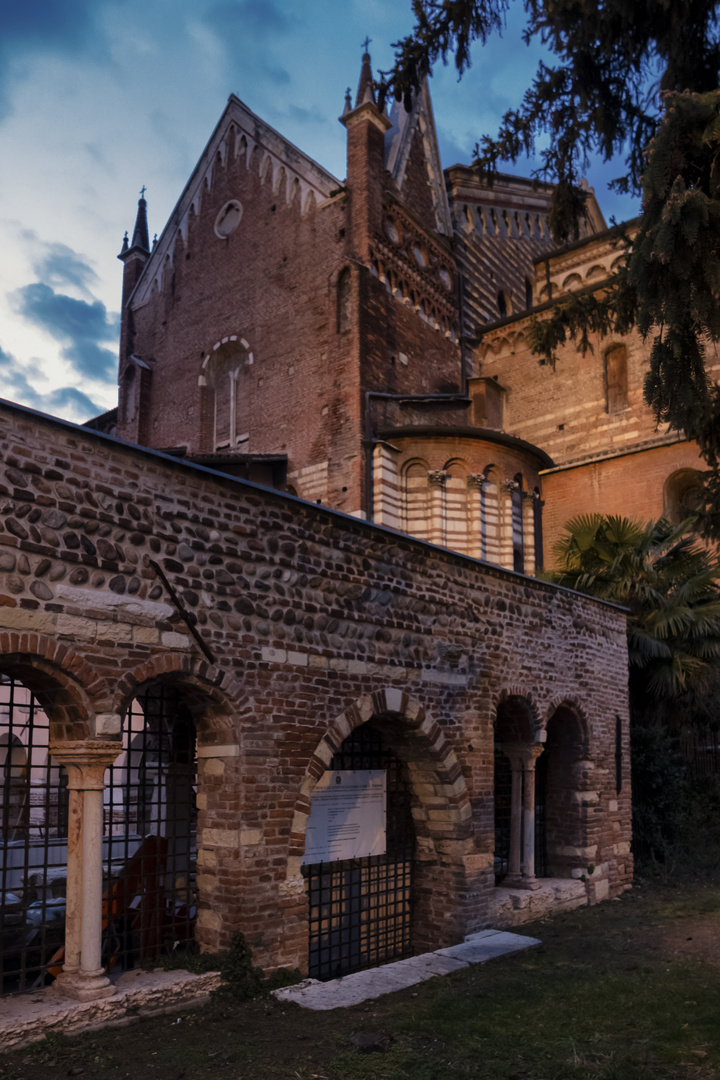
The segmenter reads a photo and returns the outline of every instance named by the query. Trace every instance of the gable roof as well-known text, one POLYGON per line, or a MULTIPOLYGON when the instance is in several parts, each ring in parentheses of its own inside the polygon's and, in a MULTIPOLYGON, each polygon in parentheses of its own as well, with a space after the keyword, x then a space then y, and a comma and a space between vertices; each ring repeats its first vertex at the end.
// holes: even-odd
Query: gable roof
POLYGON ((423 80, 420 92, 415 95, 411 111, 406 113, 403 103, 394 102, 390 115, 392 126, 386 134, 385 149, 387 167, 401 192, 415 135, 419 129, 423 146, 430 190, 434 207, 437 231, 449 237, 453 234, 451 216, 441 164, 433 113, 427 80, 423 80))

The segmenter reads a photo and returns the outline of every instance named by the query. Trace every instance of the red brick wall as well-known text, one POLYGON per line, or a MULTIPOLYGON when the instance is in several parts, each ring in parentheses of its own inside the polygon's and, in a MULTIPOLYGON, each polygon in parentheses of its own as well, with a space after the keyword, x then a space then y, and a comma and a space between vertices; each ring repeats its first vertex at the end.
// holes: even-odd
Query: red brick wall
POLYGON ((624 616, 610 607, 273 492, 116 443, 110 438, 14 407, 0 407, 0 486, 5 512, 0 525, 0 651, 4 671, 15 670, 32 690, 37 684, 58 733, 112 735, 115 718, 142 685, 160 678, 181 686, 196 721, 199 745, 199 939, 208 948, 223 946, 238 927, 246 933, 262 966, 306 965, 307 908, 299 866, 312 787, 351 728, 375 715, 413 773, 418 866, 416 945, 421 948, 448 944, 488 923, 493 883, 493 724, 498 703, 507 695, 523 696, 534 717, 537 737, 561 703, 586 717, 596 799, 592 819, 576 829, 577 863, 592 862, 612 893, 631 878, 629 787, 618 800, 613 784, 615 714, 623 718, 627 770, 627 666, 624 616), (204 658, 150 560, 159 562, 215 659, 204 658))

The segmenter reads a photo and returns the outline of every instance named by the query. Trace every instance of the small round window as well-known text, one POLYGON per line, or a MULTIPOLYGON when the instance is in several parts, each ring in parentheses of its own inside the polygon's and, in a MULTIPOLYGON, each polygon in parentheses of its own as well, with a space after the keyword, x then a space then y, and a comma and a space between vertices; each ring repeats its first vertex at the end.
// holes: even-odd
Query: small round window
POLYGON ((227 203, 222 209, 216 219, 214 229, 217 236, 222 239, 226 239, 235 231, 239 224, 242 217, 243 208, 239 201, 234 200, 227 203))

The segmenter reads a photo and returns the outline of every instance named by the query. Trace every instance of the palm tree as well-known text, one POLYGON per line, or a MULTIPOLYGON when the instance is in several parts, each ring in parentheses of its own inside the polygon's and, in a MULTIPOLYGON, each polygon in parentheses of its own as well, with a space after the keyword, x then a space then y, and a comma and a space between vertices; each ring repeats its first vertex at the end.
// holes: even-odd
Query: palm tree
POLYGON ((644 525, 622 517, 595 514, 576 517, 565 525, 566 534, 555 546, 560 569, 549 575, 555 582, 629 608, 628 628, 631 704, 636 720, 664 713, 663 719, 685 719, 720 671, 720 565, 715 555, 698 543, 692 532, 695 519, 689 518, 675 527, 664 519, 644 525))

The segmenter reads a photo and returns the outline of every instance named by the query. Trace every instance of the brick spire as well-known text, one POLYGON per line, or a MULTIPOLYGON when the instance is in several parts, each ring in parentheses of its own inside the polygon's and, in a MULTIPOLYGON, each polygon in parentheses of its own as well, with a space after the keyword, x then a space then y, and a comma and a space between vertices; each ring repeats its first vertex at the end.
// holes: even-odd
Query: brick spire
POLYGON ((373 82, 370 53, 365 52, 362 58, 362 65, 355 105, 356 108, 367 102, 376 103, 373 82))

